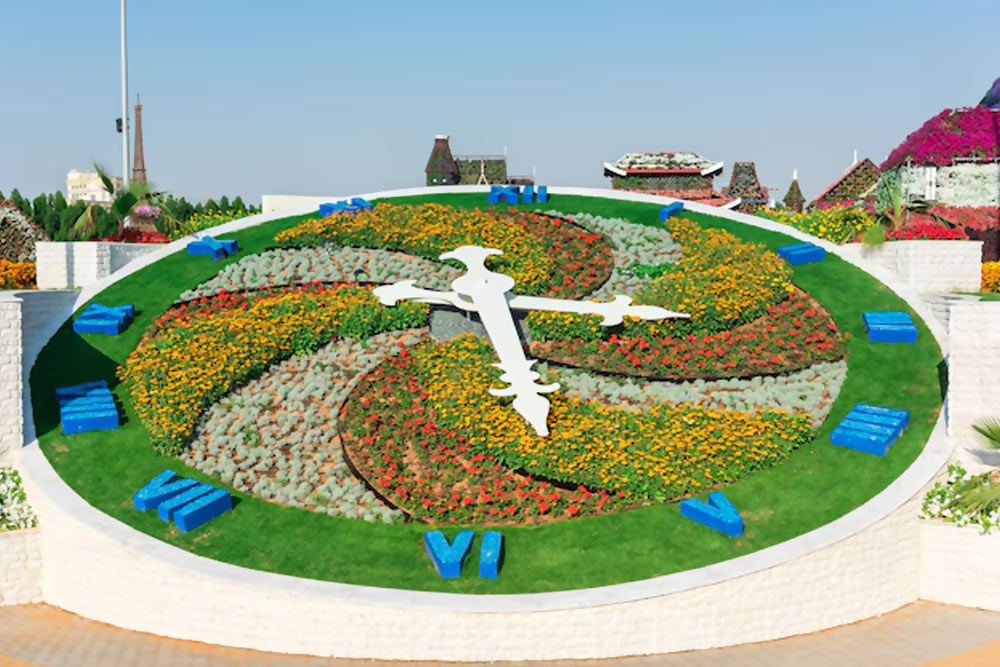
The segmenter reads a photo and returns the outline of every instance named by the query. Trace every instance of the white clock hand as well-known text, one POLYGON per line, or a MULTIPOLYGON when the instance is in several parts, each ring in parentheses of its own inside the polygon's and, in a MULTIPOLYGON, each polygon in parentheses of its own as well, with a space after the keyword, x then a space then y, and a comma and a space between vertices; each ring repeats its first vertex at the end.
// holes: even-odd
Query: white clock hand
POLYGON ((508 276, 489 271, 484 264, 486 256, 503 253, 499 250, 482 248, 475 246, 463 246, 452 251, 441 255, 441 259, 456 259, 468 267, 467 273, 454 280, 451 285, 457 293, 471 299, 500 361, 496 366, 504 371, 500 379, 510 385, 502 389, 490 389, 490 393, 496 396, 515 396, 513 408, 522 415, 540 436, 548 436, 547 418, 549 410, 549 401, 540 395, 554 391, 559 388, 559 384, 536 384, 541 375, 531 369, 535 362, 526 358, 508 303, 507 293, 516 283, 508 276))

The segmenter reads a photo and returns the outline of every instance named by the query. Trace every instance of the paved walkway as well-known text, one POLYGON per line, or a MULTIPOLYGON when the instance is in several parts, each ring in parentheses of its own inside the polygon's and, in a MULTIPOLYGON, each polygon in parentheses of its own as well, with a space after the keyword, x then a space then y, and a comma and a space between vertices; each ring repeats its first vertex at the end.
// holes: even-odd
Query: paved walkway
MULTIPOLYGON (((758 644, 678 654, 610 660, 533 663, 489 663, 495 665, 562 667, 603 667, 616 664, 626 667, 794 666, 809 667, 871 666, 886 667, 931 664, 937 667, 971 667, 1000 665, 1000 613, 920 602, 875 619, 814 634, 758 644)), ((401 666, 401 662, 381 663, 271 654, 168 639, 122 629, 88 620, 45 604, 0 608, 0 666, 44 665, 51 667, 294 667, 316 666, 345 667, 381 665, 401 666)), ((419 663, 441 667, 446 663, 419 663)))

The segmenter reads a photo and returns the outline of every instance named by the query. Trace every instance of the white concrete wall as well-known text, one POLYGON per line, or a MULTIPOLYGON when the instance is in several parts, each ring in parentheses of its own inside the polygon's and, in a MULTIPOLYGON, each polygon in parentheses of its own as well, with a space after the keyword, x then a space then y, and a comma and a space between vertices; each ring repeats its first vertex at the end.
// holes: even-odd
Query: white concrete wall
POLYGON ((22 385, 21 301, 16 297, 14 292, 0 292, 0 467, 11 465, 15 451, 23 447, 22 385))
POLYGON ((546 604, 546 596, 498 596, 500 600, 478 598, 485 610, 464 609, 450 600, 458 596, 383 591, 300 580, 223 566, 183 553, 164 558, 142 546, 139 540, 109 534, 91 521, 81 521, 38 487, 27 487, 43 529, 43 593, 45 601, 84 616, 128 628, 192 640, 273 651, 343 657, 412 660, 499 660, 593 658, 678 651, 762 641, 848 623, 893 610, 917 598, 919 581, 919 541, 916 498, 873 525, 841 541, 766 569, 661 595, 650 581, 646 596, 600 604, 589 601, 600 589, 557 597, 563 603, 546 604), (536 610, 530 607, 531 598, 539 599, 536 610))
POLYGON ((920 598, 932 601, 1000 611, 1000 534, 995 532, 984 535, 979 528, 971 527, 960 527, 933 520, 921 521, 920 532, 920 598))
POLYGON ((40 529, 33 528, 9 532, 0 532, 0 606, 38 602, 42 600, 42 562, 40 529))
POLYGON ((164 246, 160 244, 140 244, 97 242, 38 242, 36 246, 37 276, 38 289, 62 289, 86 286, 92 284, 118 270, 131 261, 164 246))
POLYGON ((843 246, 853 257, 876 264, 896 274, 900 280, 920 292, 974 292, 979 290, 981 279, 981 241, 958 241, 914 240, 910 241, 891 241, 872 248, 865 248, 860 244, 853 243, 843 246))
MULTIPOLYGON (((129 628, 183 638, 266 650, 366 658, 473 660, 586 658, 665 652, 766 640, 852 622, 894 609, 917 598, 919 586, 919 537, 916 515, 922 488, 943 465, 952 449, 940 420, 919 459, 875 498, 825 526, 755 553, 699 569, 616 586, 534 595, 472 596, 404 591, 306 580, 241 568, 195 556, 137 531, 94 509, 64 484, 35 443, 18 451, 17 460, 42 527, 44 600, 92 618, 129 628)), ((763 219, 688 203, 688 208, 815 242, 883 280, 927 321, 931 313, 911 289, 882 268, 848 256, 845 250, 763 219)), ((166 246, 85 289, 76 302, 79 306, 109 284, 173 252, 181 251, 187 239, 166 246)), ((665 204, 674 200, 636 193, 553 187, 550 192, 665 204)), ((297 202, 297 209, 231 222, 205 233, 222 233, 313 209, 313 202, 297 202)), ((363 194, 367 199, 433 192, 485 192, 488 188, 456 187, 363 194)), ((61 314, 52 310, 46 322, 34 325, 42 340, 59 326, 61 314)), ((30 395, 26 394, 25 432, 32 439, 30 395)), ((931 332, 945 349, 943 329, 929 320, 931 332)), ((124 503, 135 489, 122 489, 124 503)), ((35 356, 25 352, 25 368, 35 356)))
MULTIPOLYGON (((1000 302, 957 303, 951 307, 949 373, 949 396, 948 400, 949 432, 959 448, 970 449, 981 447, 971 426, 974 422, 985 417, 1000 418, 1000 302)), ((1000 561, 1000 552, 996 554, 1000 561)))

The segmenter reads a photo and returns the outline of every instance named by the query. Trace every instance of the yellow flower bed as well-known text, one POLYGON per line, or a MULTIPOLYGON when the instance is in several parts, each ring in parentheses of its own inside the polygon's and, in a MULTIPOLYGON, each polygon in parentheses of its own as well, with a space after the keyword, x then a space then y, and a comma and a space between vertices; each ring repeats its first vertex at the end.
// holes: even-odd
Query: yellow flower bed
MULTIPOLYGON (((635 294, 635 303, 661 306, 674 311, 689 313, 691 318, 654 323, 627 318, 621 333, 628 336, 658 337, 687 333, 712 333, 728 330, 763 316, 769 307, 786 299, 794 290, 791 280, 792 271, 785 261, 762 245, 744 242, 725 230, 701 228, 696 222, 682 218, 672 218, 666 225, 674 239, 684 247, 681 261, 640 288, 635 294)), ((539 340, 596 340, 608 334, 608 330, 600 326, 598 317, 533 311, 526 317, 532 333, 539 340)))
POLYGON ((36 285, 36 266, 34 262, 14 262, 0 258, 0 289, 10 290, 11 289, 34 289, 36 285))
POLYGON ((725 230, 702 228, 690 220, 676 218, 667 223, 670 234, 683 245, 683 256, 675 269, 655 279, 636 293, 636 301, 692 314, 690 321, 679 320, 653 325, 641 323, 643 329, 650 328, 652 335, 674 331, 716 332, 730 329, 764 315, 768 307, 782 301, 792 293, 791 270, 785 261, 762 245, 744 242, 725 230))
POLYGON ((168 454, 179 454, 203 411, 235 387, 255 377, 279 360, 316 349, 335 337, 365 338, 381 331, 419 326, 426 321, 427 305, 404 302, 393 308, 382 307, 368 289, 356 287, 320 287, 249 297, 239 294, 225 294, 174 309, 162 315, 117 372, 129 389, 135 410, 147 428, 155 449, 168 454))
POLYGON ((498 385, 499 372, 489 364, 495 360, 487 342, 469 335, 442 345, 423 345, 413 351, 439 421, 465 434, 473 450, 495 455, 508 466, 558 481, 623 492, 635 500, 674 498, 732 480, 777 462, 812 435, 807 415, 766 409, 753 415, 734 411, 721 411, 664 403, 641 413, 569 398, 559 391, 549 395, 551 410, 548 420, 551 436, 540 438, 509 403, 488 393, 488 387, 498 385))
POLYGON ((505 254, 488 259, 487 264, 517 280, 519 293, 536 294, 547 284, 556 262, 537 240, 501 213, 475 210, 461 210, 439 204, 397 205, 376 204, 373 210, 350 215, 336 215, 308 220, 276 235, 275 242, 288 246, 317 246, 327 242, 350 246, 401 250, 434 260, 441 254, 463 245, 478 245, 501 249, 505 254))
POLYGON ((840 244, 852 241, 875 223, 874 217, 862 208, 850 206, 836 206, 831 208, 798 213, 792 210, 759 209, 756 215, 787 225, 804 232, 832 242, 840 244))
POLYGON ((985 292, 1000 292, 1000 261, 986 262, 982 264, 982 275, 981 290, 985 292))

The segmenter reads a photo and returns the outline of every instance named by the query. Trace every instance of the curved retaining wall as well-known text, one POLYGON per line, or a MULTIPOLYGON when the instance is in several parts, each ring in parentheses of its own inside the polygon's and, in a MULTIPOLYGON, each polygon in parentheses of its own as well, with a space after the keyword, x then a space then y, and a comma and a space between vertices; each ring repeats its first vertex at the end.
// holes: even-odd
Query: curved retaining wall
MULTIPOLYGON (((45 601, 91 618, 128 628, 186 639, 273 651, 360 658, 483 660, 593 658, 677 651, 767 640, 852 622, 894 609, 917 598, 920 578, 916 495, 943 465, 952 449, 941 416, 926 447, 914 464, 874 499, 832 523, 788 541, 739 558, 694 570, 627 584, 565 592, 521 595, 475 596, 394 590, 315 581, 255 571, 201 558, 146 536, 90 507, 59 478, 34 442, 17 454, 29 495, 39 515, 44 566, 42 589, 45 601)), ((688 203, 688 208, 816 242, 837 255, 841 249, 763 219, 688 203)), ((909 302, 945 348, 942 330, 919 299, 880 268, 863 266, 909 302)), ((183 240, 135 261, 119 273, 86 289, 76 302, 78 306, 110 283, 184 246, 183 240)), ((552 194, 575 194, 660 203, 674 200, 635 193, 552 187, 552 194)), ((366 198, 428 193, 486 191, 483 187, 428 188, 365 194, 366 198)), ((217 235, 309 209, 258 216, 224 225, 210 231, 217 235)))

